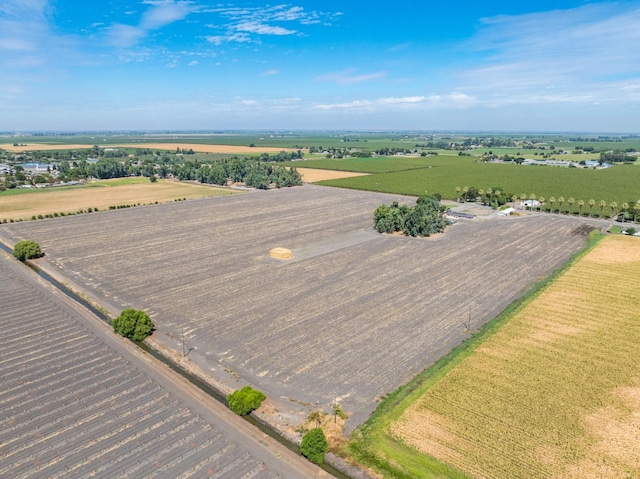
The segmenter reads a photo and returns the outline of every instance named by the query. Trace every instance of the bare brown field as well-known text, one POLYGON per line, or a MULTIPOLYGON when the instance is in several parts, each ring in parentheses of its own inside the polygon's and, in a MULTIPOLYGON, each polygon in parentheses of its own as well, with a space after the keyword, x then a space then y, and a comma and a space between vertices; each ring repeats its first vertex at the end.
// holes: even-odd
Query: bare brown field
POLYGON ((128 341, 113 334, 111 328, 71 301, 9 255, 0 249, 0 326, 2 333, 0 356, 0 477, 13 479, 40 478, 135 477, 200 478, 223 477, 264 479, 328 477, 321 470, 256 430, 221 404, 140 352, 128 341))
POLYGON ((337 179, 368 175, 368 173, 361 173, 332 170, 325 170, 309 168, 295 168, 301 175, 305 183, 312 183, 320 181, 337 179))
POLYGON ((577 233, 580 220, 548 215, 455 224, 438 242, 375 233, 372 226, 373 210, 382 203, 412 203, 405 196, 306 185, 298 187, 53 219, 0 225, 0 235, 9 245, 26 238, 39 242, 46 254, 37 264, 78 288, 116 314, 125 307, 145 308, 158 326, 153 339, 181 352, 180 335, 184 333, 190 361, 231 389, 249 383, 264 391, 277 406, 282 422, 299 423, 316 403, 329 412, 335 398, 350 415, 348 429, 364 421, 375 408, 377 399, 410 379, 467 337, 464 324, 472 313, 472 330, 491 319, 541 277, 549 274, 585 244, 585 237, 577 233), (274 247, 290 248, 294 258, 282 261, 268 257, 274 247))
POLYGON ((109 186, 110 180, 98 182, 103 186, 79 187, 71 189, 58 190, 54 188, 29 192, 24 194, 5 196, 0 197, 0 220, 9 219, 29 219, 33 216, 57 213, 70 213, 82 209, 92 208, 107 209, 112 205, 135 204, 163 203, 185 198, 190 199, 214 196, 222 196, 234 193, 233 191, 202 185, 198 185, 173 181, 160 180, 155 183, 147 182, 136 184, 109 186))
MULTIPOLYGON (((102 148, 144 148, 158 150, 162 150, 191 149, 196 152, 208 153, 241 154, 277 153, 283 151, 291 151, 291 148, 264 147, 258 146, 254 147, 226 145, 195 144, 189 143, 125 143, 123 144, 112 144, 99 146, 102 148)), ((13 146, 13 144, 0 144, 0 148, 11 152, 34 151, 63 150, 91 149, 91 145, 81 144, 56 145, 36 144, 26 144, 26 146, 13 146)))
POLYGON ((405 411, 401 419, 390 426, 394 436, 420 451, 442 461, 474 478, 493 479, 512 478, 517 479, 640 478, 640 306, 640 239, 615 235, 607 238, 565 273, 405 411))

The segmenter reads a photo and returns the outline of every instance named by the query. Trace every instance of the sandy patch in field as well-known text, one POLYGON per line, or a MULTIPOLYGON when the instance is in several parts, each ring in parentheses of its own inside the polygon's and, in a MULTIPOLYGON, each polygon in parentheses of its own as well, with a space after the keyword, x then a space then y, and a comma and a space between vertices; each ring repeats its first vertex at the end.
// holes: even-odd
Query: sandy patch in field
POLYGON ((305 183, 312 183, 320 181, 354 177, 368 175, 368 173, 361 173, 331 170, 316 169, 310 168, 295 168, 301 175, 305 183))
POLYGON ((186 183, 161 180, 155 183, 147 183, 128 185, 96 187, 81 187, 63 190, 49 189, 44 191, 38 190, 25 194, 6 196, 0 196, 0 220, 9 219, 30 219, 34 215, 43 215, 63 212, 68 213, 75 212, 80 209, 97 208, 101 210, 107 209, 112 205, 162 203, 184 198, 190 199, 231 194, 231 191, 213 187, 186 183))
MULTIPOLYGON (((265 153, 278 153, 282 151, 292 151, 292 148, 236 146, 230 145, 195 144, 185 143, 128 143, 126 144, 119 144, 101 145, 100 149, 111 148, 145 148, 157 150, 162 150, 191 149, 195 152, 222 153, 254 154, 265 153)), ((69 150, 90 149, 92 145, 73 144, 63 145, 29 144, 25 144, 28 146, 13 146, 13 144, 0 144, 0 148, 11 152, 34 151, 57 150, 69 150)))

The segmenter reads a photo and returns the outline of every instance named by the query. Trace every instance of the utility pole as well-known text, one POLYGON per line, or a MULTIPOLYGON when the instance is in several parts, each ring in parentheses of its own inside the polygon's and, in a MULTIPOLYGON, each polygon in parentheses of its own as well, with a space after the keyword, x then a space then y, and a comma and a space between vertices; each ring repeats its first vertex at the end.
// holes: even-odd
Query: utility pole
POLYGON ((184 331, 181 331, 181 337, 182 347, 183 357, 187 356, 186 355, 185 351, 184 336, 184 331))

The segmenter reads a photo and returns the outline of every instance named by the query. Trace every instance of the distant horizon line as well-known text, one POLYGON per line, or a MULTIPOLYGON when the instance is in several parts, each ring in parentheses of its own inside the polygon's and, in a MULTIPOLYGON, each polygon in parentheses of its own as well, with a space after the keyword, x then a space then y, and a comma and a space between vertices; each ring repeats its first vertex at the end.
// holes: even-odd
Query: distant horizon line
POLYGON ((189 135, 201 135, 218 136, 227 134, 254 133, 275 134, 314 133, 324 133, 343 134, 348 133, 373 134, 377 133, 390 134, 466 134, 478 134, 487 135, 491 134, 514 135, 568 135, 631 136, 629 137, 640 136, 640 132, 577 131, 567 130, 480 130, 414 129, 330 129, 314 128, 302 129, 272 129, 141 129, 133 129, 121 130, 115 129, 93 130, 32 130, 0 131, 0 137, 51 136, 58 136, 88 134, 97 135, 101 134, 118 135, 132 134, 139 135, 170 135, 174 134, 189 135))

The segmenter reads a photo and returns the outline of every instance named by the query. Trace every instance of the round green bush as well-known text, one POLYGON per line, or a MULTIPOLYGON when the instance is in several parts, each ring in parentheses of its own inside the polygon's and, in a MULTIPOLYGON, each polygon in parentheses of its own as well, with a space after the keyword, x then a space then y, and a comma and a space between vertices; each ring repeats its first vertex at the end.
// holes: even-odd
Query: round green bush
POLYGON ((322 429, 320 428, 314 428, 304 435, 301 444, 300 449, 301 453, 311 461, 317 464, 323 464, 325 455, 328 450, 328 443, 322 429))
POLYGON ((135 341, 141 341, 150 335, 154 327, 154 324, 146 312, 129 308, 124 310, 123 310, 119 317, 112 320, 112 325, 116 333, 135 341))
POLYGON ((246 386, 241 389, 235 391, 227 396, 227 401, 230 409, 237 414, 243 416, 258 408, 266 397, 262 392, 254 389, 249 386, 246 386))
POLYGON ((24 261, 28 259, 38 258, 44 256, 39 244, 31 240, 25 240, 17 243, 14 248, 13 252, 13 256, 19 260, 24 261))

